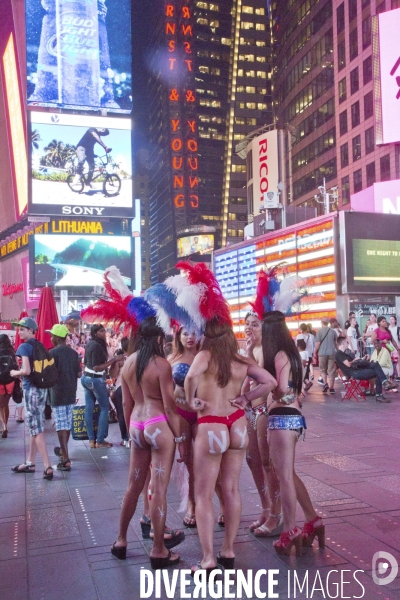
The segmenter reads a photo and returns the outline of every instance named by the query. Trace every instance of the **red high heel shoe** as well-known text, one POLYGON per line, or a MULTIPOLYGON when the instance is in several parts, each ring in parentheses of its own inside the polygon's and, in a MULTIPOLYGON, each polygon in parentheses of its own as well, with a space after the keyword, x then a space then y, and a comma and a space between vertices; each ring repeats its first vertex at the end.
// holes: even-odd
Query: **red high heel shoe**
POLYGON ((319 548, 325 548, 325 527, 321 517, 317 516, 312 521, 304 523, 302 531, 303 546, 307 547, 311 547, 313 543, 315 537, 318 537, 319 548))
POLYGON ((301 530, 297 527, 287 532, 283 531, 280 536, 278 540, 273 543, 274 547, 277 554, 282 555, 290 555, 291 549, 294 545, 296 549, 296 555, 301 557, 302 553, 302 549, 303 539, 301 530))

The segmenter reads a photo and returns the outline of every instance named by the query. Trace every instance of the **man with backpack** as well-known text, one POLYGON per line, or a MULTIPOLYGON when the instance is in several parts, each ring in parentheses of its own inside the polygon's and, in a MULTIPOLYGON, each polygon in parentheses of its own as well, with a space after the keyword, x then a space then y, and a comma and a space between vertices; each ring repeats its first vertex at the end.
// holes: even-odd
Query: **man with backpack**
POLYGON ((26 317, 13 324, 19 327, 19 334, 22 341, 16 352, 16 356, 22 359, 22 368, 10 371, 11 377, 22 377, 22 387, 24 394, 27 421, 30 434, 30 443, 28 457, 25 463, 13 467, 12 471, 16 473, 34 473, 37 449, 43 459, 44 467, 43 478, 49 480, 53 479, 53 472, 48 455, 44 433, 45 417, 44 413, 47 397, 47 388, 52 386, 58 380, 58 374, 53 360, 43 345, 35 337, 35 332, 38 328, 36 320, 26 317))
POLYGON ((66 326, 61 324, 55 324, 49 332, 54 346, 50 351, 50 356, 55 359, 55 364, 59 374, 59 379, 55 386, 50 389, 50 402, 55 420, 56 429, 60 445, 54 448, 55 454, 61 458, 56 468, 63 471, 69 471, 71 468, 71 463, 68 452, 68 444, 72 423, 73 407, 76 401, 77 379, 81 377, 82 371, 79 356, 75 350, 67 345, 66 341, 69 332, 66 326))

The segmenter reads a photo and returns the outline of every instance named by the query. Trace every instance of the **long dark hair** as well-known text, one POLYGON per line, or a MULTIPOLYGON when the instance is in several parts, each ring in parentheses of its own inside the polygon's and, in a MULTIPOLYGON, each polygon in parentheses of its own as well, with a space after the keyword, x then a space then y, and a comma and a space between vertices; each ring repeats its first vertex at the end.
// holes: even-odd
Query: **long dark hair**
POLYGON ((15 356, 15 351, 9 338, 7 334, 0 334, 0 352, 3 352, 7 354, 11 354, 11 355, 15 356))
POLYGON ((287 355, 290 363, 290 378, 293 383, 293 388, 299 393, 301 393, 303 375, 301 358, 286 324, 284 314, 279 311, 271 311, 264 316, 262 327, 262 346, 264 362, 264 368, 272 375, 276 378, 275 359, 276 355, 281 351, 287 355))
POLYGON ((201 350, 205 350, 209 351, 211 356, 210 365, 212 369, 216 372, 217 378, 217 385, 221 388, 226 387, 232 375, 232 362, 236 362, 242 364, 247 364, 246 361, 242 360, 238 354, 238 347, 236 338, 230 325, 225 323, 219 323, 216 318, 207 322, 205 329, 204 339, 202 343, 201 350))
POLYGON ((164 332, 157 324, 155 317, 148 317, 140 324, 136 340, 136 344, 135 351, 137 352, 136 367, 136 376, 138 383, 140 383, 142 376, 152 357, 157 356, 164 357, 164 352, 163 348, 164 344, 164 332))

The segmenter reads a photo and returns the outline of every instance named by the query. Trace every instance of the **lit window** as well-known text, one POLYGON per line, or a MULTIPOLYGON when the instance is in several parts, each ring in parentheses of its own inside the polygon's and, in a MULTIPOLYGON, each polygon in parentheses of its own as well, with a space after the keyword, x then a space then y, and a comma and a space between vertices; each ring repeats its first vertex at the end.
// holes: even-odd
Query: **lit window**
POLYGON ((242 69, 238 69, 238 73, 237 71, 238 77, 243 77, 244 75, 244 70, 242 69))
POLYGON ((214 20, 210 21, 210 27, 217 28, 215 27, 219 27, 219 21, 217 20, 214 20))
POLYGON ((205 90, 201 89, 196 89, 196 93, 199 94, 204 94, 205 92, 205 90))
POLYGON ((262 40, 256 40, 256 46, 260 47, 264 47, 266 46, 266 42, 262 40))
POLYGON ((243 134, 234 134, 233 138, 235 142, 236 141, 241 141, 239 140, 243 139, 243 134))
POLYGON ((209 67, 207 66, 199 66, 199 71, 202 73, 209 73, 209 67))
POLYGON ((215 4, 210 4, 209 6, 210 10, 219 11, 219 6, 215 4))
POLYGON ((261 15, 261 16, 265 15, 265 9, 263 8, 256 8, 255 10, 255 14, 257 15, 261 15))
POLYGON ((236 172, 245 173, 246 171, 246 165, 244 164, 239 165, 235 164, 233 164, 231 170, 232 172, 236 172))
POLYGON ((206 50, 200 50, 197 52, 197 56, 200 57, 207 57, 209 56, 209 52, 206 50))
POLYGON ((198 18, 197 21, 198 24, 203 25, 208 25, 208 19, 202 18, 198 18))
POLYGON ((257 71, 256 77, 257 76, 259 78, 265 78, 263 79, 267 78, 267 73, 263 71, 257 71))
POLYGON ((197 7, 205 9, 208 9, 208 3, 204 2, 197 1, 199 2, 196 3, 197 7))
POLYGON ((246 121, 247 119, 247 124, 250 125, 254 126, 258 123, 257 122, 255 118, 247 118, 246 121))
POLYGON ((246 30, 253 29, 255 28, 255 24, 252 22, 242 22, 241 24, 241 28, 246 30))
POLYGON ((266 61, 266 57, 264 56, 257 56, 256 59, 257 62, 260 62, 265 63, 266 61))
POLYGON ((249 109, 256 109, 256 103, 252 102, 246 102, 246 108, 249 109))
POLYGON ((252 54, 239 54, 239 60, 243 61, 254 62, 254 55, 252 54))
POLYGON ((256 89, 255 86, 246 86, 245 90, 247 94, 248 93, 256 93, 256 89))
POLYGON ((265 29, 265 24, 257 23, 256 26, 256 30, 264 31, 265 29))
POLYGON ((246 77, 255 77, 255 71, 253 70, 248 70, 250 71, 246 71, 245 74, 246 77))
POLYGON ((199 115, 199 117, 200 121, 205 122, 210 122, 210 117, 203 115, 199 115))
POLYGON ((254 11, 253 7, 248 6, 244 6, 243 5, 242 10, 243 13, 252 14, 254 13, 254 11))
POLYGON ((211 74, 219 76, 220 74, 220 69, 218 68, 211 68, 211 74))
POLYGON ((231 45, 231 41, 230 38, 226 38, 222 37, 221 39, 221 43, 224 45, 228 45, 229 46, 231 45))
POLYGON ((263 95, 265 95, 267 92, 266 88, 257 87, 256 89, 256 93, 263 95))
POLYGON ((267 106, 265 103, 258 103, 257 105, 257 109, 260 110, 266 110, 267 106))
POLYGON ((245 125, 246 123, 245 118, 241 117, 235 117, 235 124, 240 125, 245 125))

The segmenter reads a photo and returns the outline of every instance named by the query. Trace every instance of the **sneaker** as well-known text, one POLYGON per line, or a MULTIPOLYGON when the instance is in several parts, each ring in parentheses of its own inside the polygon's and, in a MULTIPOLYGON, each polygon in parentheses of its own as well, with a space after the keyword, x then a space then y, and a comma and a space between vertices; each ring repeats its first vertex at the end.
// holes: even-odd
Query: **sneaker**
POLYGON ((326 383, 323 387, 322 392, 323 392, 325 393, 329 391, 329 387, 326 383))
POLYGON ((105 441, 101 442, 96 442, 96 448, 109 448, 113 446, 113 444, 109 442, 105 441))
POLYGON ((325 385, 322 377, 320 377, 319 376, 318 381, 319 384, 324 386, 325 385))
POLYGON ((306 391, 306 392, 313 386, 313 382, 311 381, 309 381, 304 387, 304 391, 306 391))
POLYGON ((383 384, 383 387, 386 392, 387 391, 396 389, 397 387, 396 385, 392 384, 388 381, 383 384))
POLYGON ((384 396, 385 395, 380 394, 376 394, 376 401, 378 402, 385 403, 389 403, 392 401, 384 396))
POLYGON ((329 390, 331 394, 335 394, 335 389, 332 388, 329 390))

